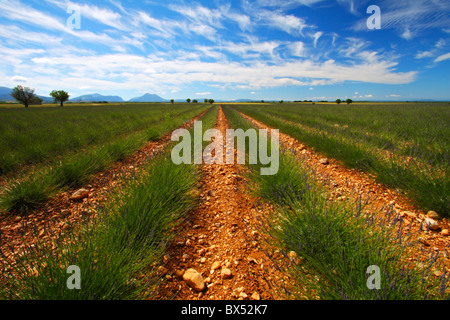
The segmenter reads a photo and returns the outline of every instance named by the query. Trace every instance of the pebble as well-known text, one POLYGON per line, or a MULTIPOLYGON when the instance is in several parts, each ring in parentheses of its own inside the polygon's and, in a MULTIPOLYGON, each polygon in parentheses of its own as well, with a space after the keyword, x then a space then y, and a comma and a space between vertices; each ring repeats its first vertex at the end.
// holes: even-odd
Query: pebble
POLYGON ((221 265, 222 264, 218 261, 216 261, 212 264, 211 269, 211 270, 215 270, 219 268, 221 265))
POLYGON ((248 297, 248 295, 244 292, 240 292, 239 297, 240 297, 244 299, 248 297))
POLYGON ((232 274, 231 270, 225 267, 223 269, 222 267, 221 274, 221 278, 223 279, 227 279, 231 278, 232 274))
POLYGON ((413 212, 409 211, 404 211, 399 215, 403 216, 406 215, 411 218, 417 218, 417 214, 413 212))
POLYGON ((445 236, 449 236, 450 233, 448 229, 443 229, 441 232, 442 235, 445 236))
POLYGON ((86 198, 88 195, 89 197, 89 190, 82 188, 73 193, 69 199, 72 200, 80 200, 86 198))
POLYGON ((184 272, 185 274, 184 270, 180 269, 176 269, 175 272, 176 277, 181 279, 182 277, 183 279, 184 272))
POLYGON ((251 299, 256 300, 260 300, 260 295, 256 292, 254 292, 251 297, 251 299))
POLYGON ((158 274, 165 275, 168 271, 165 267, 161 266, 157 269, 158 274))
POLYGON ((428 211, 427 216, 432 219, 439 220, 440 218, 439 214, 438 214, 434 211, 428 211))
POLYGON ((440 227, 439 223, 435 220, 430 218, 426 218, 425 221, 425 225, 429 227, 430 230, 436 230, 440 228, 440 227))
POLYGON ((183 280, 192 288, 196 291, 199 292, 205 289, 205 284, 203 278, 200 273, 199 273, 194 269, 191 268, 187 270, 186 271, 183 276, 183 280))
POLYGON ((324 165, 328 165, 329 164, 329 160, 327 158, 323 158, 319 160, 319 163, 324 165))

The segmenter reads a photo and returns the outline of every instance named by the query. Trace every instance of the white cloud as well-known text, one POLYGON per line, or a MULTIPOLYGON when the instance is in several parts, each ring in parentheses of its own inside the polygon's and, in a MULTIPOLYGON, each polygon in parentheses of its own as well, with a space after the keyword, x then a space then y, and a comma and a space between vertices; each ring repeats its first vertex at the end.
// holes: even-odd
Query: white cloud
POLYGON ((102 8, 84 3, 83 4, 75 3, 71 1, 67 0, 45 0, 52 4, 57 6, 65 11, 70 7, 79 9, 82 18, 86 18, 90 20, 95 21, 122 31, 129 31, 129 27, 121 22, 122 16, 118 13, 111 10, 107 8, 102 8))
POLYGON ((52 31, 61 31, 65 36, 69 35, 84 41, 94 43, 99 43, 110 47, 116 51, 125 51, 123 45, 131 45, 141 47, 142 43, 126 36, 118 37, 112 37, 105 33, 97 34, 87 30, 73 30, 67 27, 65 23, 54 17, 37 10, 18 1, 10 0, 12 1, 0 2, 0 16, 29 25, 35 26, 52 31))
POLYGON ((413 34, 409 28, 406 28, 402 34, 401 33, 401 37, 407 40, 411 40, 413 38, 413 34))
POLYGON ((23 82, 23 83, 27 82, 28 78, 21 76, 15 76, 10 79, 14 82, 23 82))
POLYGON ((299 41, 295 41, 297 42, 290 43, 289 46, 289 47, 291 50, 292 55, 299 57, 306 57, 307 55, 307 51, 303 42, 299 41))
POLYGON ((282 43, 275 41, 268 41, 260 42, 256 39, 249 37, 249 43, 236 43, 227 41, 222 44, 221 48, 225 51, 238 55, 243 58, 260 58, 261 54, 265 54, 270 56, 274 56, 275 49, 279 47, 282 43))
POLYGON ((210 92, 198 92, 200 93, 196 93, 196 95, 201 96, 207 96, 213 94, 210 92))
POLYGON ((4 25, 0 25, 0 37, 5 39, 14 40, 14 42, 33 43, 37 43, 46 46, 53 45, 61 43, 62 39, 61 37, 57 37, 40 32, 26 31, 16 26, 12 25, 8 26, 4 25))
POLYGON ((315 49, 317 47, 317 43, 319 39, 323 34, 324 33, 319 31, 317 32, 313 35, 314 41, 314 45, 315 49))
POLYGON ((431 51, 421 51, 423 52, 418 52, 415 57, 416 59, 420 59, 432 57, 434 56, 434 53, 431 51))
POLYGON ((441 55, 434 60, 434 62, 439 62, 450 59, 450 53, 445 54, 441 55))
MULTIPOLYGON (((381 29, 393 29, 397 31, 399 36, 407 40, 411 40, 424 31, 432 29, 436 29, 445 30, 450 23, 450 17, 445 13, 450 11, 450 2, 447 0, 415 0, 401 1, 383 0, 378 4, 381 9, 382 20, 381 29)), ((353 26, 353 29, 359 31, 368 31, 366 23, 367 19, 365 16, 353 26)))

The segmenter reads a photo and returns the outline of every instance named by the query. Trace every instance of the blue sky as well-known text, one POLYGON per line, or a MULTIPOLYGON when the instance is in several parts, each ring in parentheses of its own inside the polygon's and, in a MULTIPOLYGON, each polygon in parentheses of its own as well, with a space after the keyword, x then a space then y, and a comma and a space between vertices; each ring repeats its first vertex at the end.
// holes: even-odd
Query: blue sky
POLYGON ((97 93, 120 96, 128 99, 148 93, 155 93, 167 99, 239 99, 244 98, 260 100, 332 100, 348 97, 357 100, 404 100, 425 99, 450 100, 450 1, 446 0, 360 0, 303 0, 157 1, 109 0, 95 1, 41 0, 0 0, 0 86, 12 87, 21 84, 35 89, 38 94, 47 95, 54 89, 68 90, 72 97, 84 94, 97 93), (372 15, 366 11, 370 5, 377 5, 381 11, 381 30, 369 30, 366 21, 372 15))

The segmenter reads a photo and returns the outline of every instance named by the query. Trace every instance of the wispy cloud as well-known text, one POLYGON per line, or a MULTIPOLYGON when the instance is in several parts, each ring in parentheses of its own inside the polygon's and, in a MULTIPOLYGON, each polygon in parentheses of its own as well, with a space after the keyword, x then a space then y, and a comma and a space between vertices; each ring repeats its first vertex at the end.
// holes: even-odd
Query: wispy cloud
POLYGON ((446 54, 441 55, 437 57, 434 61, 435 62, 439 62, 450 59, 450 53, 446 53, 446 54))
MULTIPOLYGON (((393 29, 397 31, 399 36, 405 39, 410 40, 414 38, 419 34, 425 30, 446 28, 450 23, 450 18, 448 14, 450 10, 450 2, 446 0, 418 0, 398 1, 384 0, 379 4, 381 11, 382 29, 393 29)), ((363 31, 367 31, 366 18, 357 22, 353 27, 354 30, 363 31)))

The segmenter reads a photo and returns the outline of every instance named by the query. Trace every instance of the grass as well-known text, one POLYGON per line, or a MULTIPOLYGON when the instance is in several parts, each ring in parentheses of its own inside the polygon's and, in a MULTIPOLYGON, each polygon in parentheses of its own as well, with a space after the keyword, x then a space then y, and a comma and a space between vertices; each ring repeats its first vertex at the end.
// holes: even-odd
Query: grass
MULTIPOLYGON (((0 299, 73 300, 112 300, 143 299, 152 297, 157 286, 160 276, 157 271, 157 266, 168 242, 174 236, 173 229, 197 203, 195 193, 200 175, 196 165, 176 165, 171 161, 170 152, 166 149, 149 164, 145 173, 130 180, 121 188, 115 190, 107 207, 101 214, 85 223, 68 237, 60 237, 57 241, 57 249, 52 249, 52 243, 40 243, 33 248, 27 247, 25 252, 16 252, 11 260, 4 257, 3 275, 2 280, 5 285, 0 288, 0 299), (81 289, 70 290, 67 286, 68 277, 67 268, 72 265, 79 266, 81 273, 81 289)), ((212 108, 202 118, 205 131, 214 124, 218 108, 212 108)))
POLYGON ((36 169, 24 178, 18 179, 13 178, 5 184, 8 185, 0 196, 0 207, 6 212, 14 212, 23 213, 27 211, 38 207, 47 201, 49 197, 56 192, 68 188, 73 188, 78 187, 89 181, 93 175, 104 170, 114 162, 124 159, 148 141, 157 139, 184 123, 186 119, 190 119, 206 108, 204 107, 200 107, 185 111, 176 115, 168 114, 164 121, 154 125, 150 129, 141 131, 127 136, 117 138, 112 142, 90 148, 88 151, 68 155, 64 157, 56 164, 41 167, 36 169))
POLYGON ((295 138, 328 157, 339 160, 346 166, 363 170, 374 175, 379 182, 405 193, 417 204, 427 210, 434 210, 442 216, 449 216, 450 212, 449 139, 450 135, 448 123, 450 108, 446 105, 438 104, 405 104, 337 106, 333 105, 300 105, 296 104, 255 106, 235 106, 236 110, 240 111, 295 138))
MULTIPOLYGON (((279 172, 275 175, 259 175, 259 165, 249 166, 250 170, 249 176, 254 194, 272 204, 277 212, 268 220, 270 233, 274 240, 276 246, 281 246, 287 251, 294 251, 301 260, 301 263, 292 262, 288 267, 295 282, 287 289, 297 298, 318 299, 379 300, 436 299, 444 299, 448 297, 447 284, 449 277, 445 271, 439 279, 431 274, 435 270, 441 270, 442 266, 437 254, 422 252, 422 261, 407 261, 412 246, 419 245, 406 240, 401 237, 402 219, 394 216, 389 209, 382 218, 365 209, 361 199, 354 199, 354 203, 338 204, 330 201, 327 192, 314 181, 312 170, 299 161, 297 156, 283 151, 280 155, 279 172), (381 288, 373 290, 367 287, 368 278, 367 269, 374 264, 380 268, 381 288), (390 225, 384 221, 393 221, 390 225)), ((224 111, 232 127, 247 129, 252 127, 250 123, 242 118, 230 107, 225 107, 224 111)))

